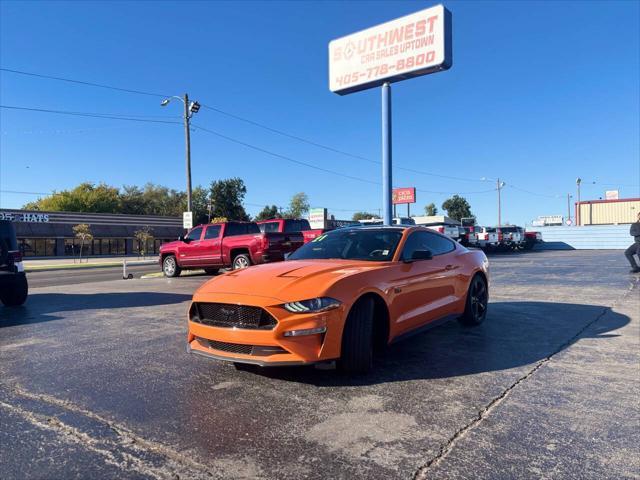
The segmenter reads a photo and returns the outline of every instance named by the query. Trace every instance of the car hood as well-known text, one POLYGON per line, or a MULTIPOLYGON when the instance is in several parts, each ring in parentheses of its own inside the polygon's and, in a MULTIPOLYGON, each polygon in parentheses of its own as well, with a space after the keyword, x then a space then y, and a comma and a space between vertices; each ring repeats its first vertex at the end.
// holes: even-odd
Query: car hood
POLYGON ((171 241, 173 242, 169 242, 163 243, 160 247, 160 251, 163 251, 173 249, 177 247, 182 244, 184 243, 180 241, 171 241))
POLYGON ((384 268, 389 262, 376 262, 333 259, 329 260, 296 260, 259 265, 244 269, 233 271, 212 279, 203 285, 197 290, 196 295, 211 293, 220 294, 235 294, 268 297, 282 301, 290 301, 311 298, 324 295, 327 290, 338 280, 344 277, 368 271, 384 268))

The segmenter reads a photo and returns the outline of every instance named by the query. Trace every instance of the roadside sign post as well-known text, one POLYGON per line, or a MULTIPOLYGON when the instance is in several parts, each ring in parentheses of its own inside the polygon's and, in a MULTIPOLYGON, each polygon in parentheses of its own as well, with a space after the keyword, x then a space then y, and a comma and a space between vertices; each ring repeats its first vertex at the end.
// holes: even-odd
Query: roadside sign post
POLYGON ((189 211, 185 212, 183 212, 183 228, 185 229, 189 229, 193 228, 193 212, 189 211))
POLYGON ((381 86, 382 102, 381 108, 382 118, 382 153, 383 221, 385 225, 392 225, 392 140, 391 83, 449 69, 452 64, 452 44, 451 13, 442 5, 437 5, 331 41, 329 45, 329 87, 332 92, 343 95, 375 87, 381 86))
POLYGON ((410 204, 416 203, 416 187, 410 187, 408 188, 398 188, 392 189, 392 196, 393 212, 396 217, 396 205, 403 204, 407 204, 407 217, 410 218, 410 204))

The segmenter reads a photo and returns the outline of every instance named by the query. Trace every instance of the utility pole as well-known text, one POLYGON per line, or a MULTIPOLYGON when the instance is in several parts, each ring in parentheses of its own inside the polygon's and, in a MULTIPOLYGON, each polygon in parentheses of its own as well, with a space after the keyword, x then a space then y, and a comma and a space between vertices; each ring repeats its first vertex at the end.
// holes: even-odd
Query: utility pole
POLYGON ((191 169, 190 146, 190 132, 189 123, 190 117, 188 95, 186 92, 184 95, 184 123, 185 131, 186 153, 186 166, 187 188, 187 211, 192 212, 192 192, 191 169))
POLYGON ((187 191, 187 211, 192 212, 192 193, 191 170, 190 145, 190 127, 189 125, 191 116, 199 111, 201 105, 196 101, 189 103, 188 94, 185 93, 183 97, 175 96, 170 97, 163 100, 160 105, 164 107, 168 105, 172 99, 177 99, 183 102, 184 106, 184 117, 185 139, 186 161, 187 191))
POLYGON ((581 211, 580 213, 581 208, 580 199, 581 199, 580 190, 581 183, 582 181, 580 177, 579 176, 576 180, 577 190, 577 198, 576 221, 576 225, 579 226, 581 225, 581 211))
POLYGON ((499 177, 496 182, 497 182, 498 203, 498 228, 502 227, 501 226, 501 189, 506 185, 505 182, 500 182, 500 181, 499 177))

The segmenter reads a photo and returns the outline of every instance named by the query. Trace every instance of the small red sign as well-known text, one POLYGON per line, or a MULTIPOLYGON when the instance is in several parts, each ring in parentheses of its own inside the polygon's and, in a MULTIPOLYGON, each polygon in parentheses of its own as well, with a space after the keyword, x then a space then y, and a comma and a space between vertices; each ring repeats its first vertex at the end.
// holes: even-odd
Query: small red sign
POLYGON ((407 188, 396 188, 392 190, 392 204, 407 204, 416 202, 416 191, 415 187, 409 187, 407 188))

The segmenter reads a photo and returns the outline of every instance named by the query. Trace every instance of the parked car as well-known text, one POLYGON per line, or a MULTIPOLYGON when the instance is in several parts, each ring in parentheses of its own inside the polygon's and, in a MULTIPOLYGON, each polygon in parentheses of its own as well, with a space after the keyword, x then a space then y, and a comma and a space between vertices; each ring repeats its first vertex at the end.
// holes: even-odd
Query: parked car
POLYGON ((477 246, 485 250, 491 251, 497 249, 502 239, 502 234, 498 232, 496 228, 488 227, 484 227, 476 226, 475 229, 476 230, 477 246))
POLYGON ((302 365, 337 360, 339 368, 349 373, 364 373, 371 368, 374 349, 392 343, 428 327, 436 326, 446 319, 457 318, 465 325, 478 325, 486 318, 488 305, 488 259, 482 251, 467 249, 451 239, 426 228, 411 226, 362 226, 337 229, 324 235, 322 241, 306 244, 291 255, 287 261, 226 273, 205 283, 195 292, 188 314, 188 349, 192 353, 220 360, 265 366, 302 365))
POLYGON ((460 241, 464 246, 469 247, 478 247, 478 239, 476 231, 476 226, 461 226, 457 229, 459 230, 459 235, 460 241))
POLYGON ((498 232, 502 233, 502 237, 501 244, 504 249, 519 249, 524 242, 524 230, 520 227, 512 225, 502 226, 498 228, 498 232))
POLYGON ((523 250, 532 250, 535 245, 543 242, 542 233, 533 231, 525 231, 524 236, 525 240, 522 246, 523 250))
POLYGON ((225 222, 197 226, 176 241, 163 244, 160 248, 159 260, 162 270, 167 277, 176 277, 185 269, 199 269, 204 268, 207 273, 215 273, 221 268, 231 268, 236 269, 245 268, 251 265, 284 260, 285 255, 294 251, 303 244, 302 234, 298 232, 293 233, 261 232, 257 224, 253 222, 225 222))
POLYGON ((12 221, 0 220, 0 302, 6 306, 18 306, 24 304, 28 295, 28 283, 24 269, 22 260, 22 256, 19 250, 14 227, 12 221))
POLYGON ((311 229, 308 219, 271 219, 256 222, 261 232, 298 233, 302 234, 304 243, 307 243, 311 241, 329 230, 325 229, 311 229))
MULTIPOLYGON (((391 220, 393 225, 415 225, 415 221, 409 217, 395 217, 391 220)), ((369 219, 363 219, 357 222, 363 225, 372 226, 383 225, 383 219, 379 218, 373 218, 369 219)))
POLYGON ((426 227, 439 233, 446 235, 454 240, 459 241, 460 239, 460 232, 459 227, 455 225, 441 224, 434 225, 426 225, 426 227))

